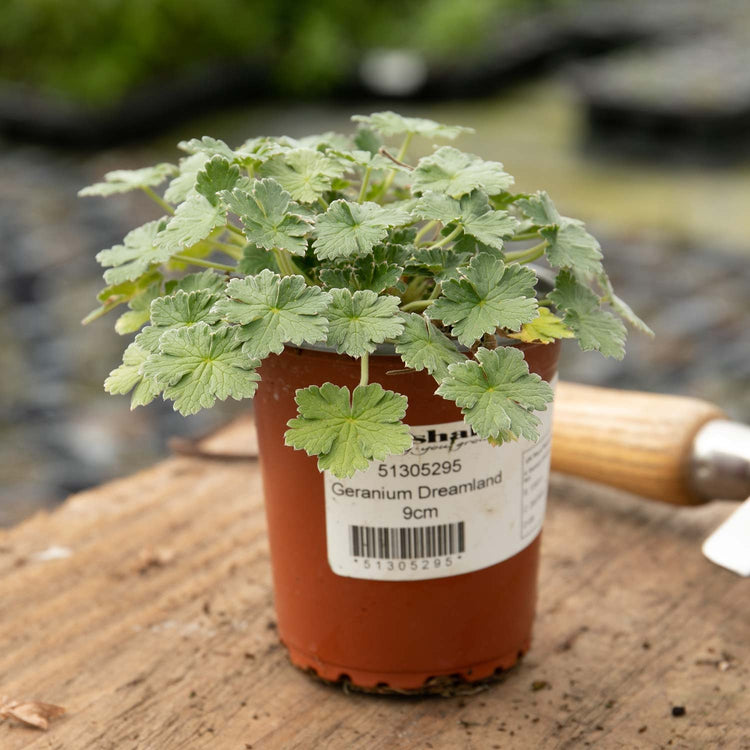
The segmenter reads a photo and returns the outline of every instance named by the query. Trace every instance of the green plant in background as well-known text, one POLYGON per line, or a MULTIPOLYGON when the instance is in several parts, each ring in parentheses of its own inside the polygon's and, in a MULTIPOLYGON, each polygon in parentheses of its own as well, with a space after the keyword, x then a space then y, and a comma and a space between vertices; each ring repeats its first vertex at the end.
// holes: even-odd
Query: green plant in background
POLYGON ((132 406, 146 404, 160 394, 185 415, 213 406, 215 400, 252 398, 260 379, 258 368, 263 359, 289 345, 322 344, 361 362, 361 382, 353 391, 327 383, 297 391, 298 417, 289 423, 287 443, 318 457, 319 467, 346 477, 377 459, 406 450, 412 441, 405 423, 406 397, 369 381, 369 357, 381 343, 392 344, 409 370, 427 370, 436 382, 436 393, 460 406, 466 420, 479 435, 498 443, 520 437, 535 440, 539 421, 534 413, 553 398, 550 386, 528 370, 520 349, 498 345, 499 337, 545 342, 576 336, 581 347, 620 359, 624 353, 625 329, 617 314, 643 330, 649 330, 614 293, 602 266, 599 244, 580 221, 560 215, 547 193, 513 194, 513 178, 498 164, 444 145, 412 164, 408 160, 412 139, 452 140, 467 129, 385 112, 354 117, 360 128, 352 138, 332 133, 300 139, 258 137, 234 148, 209 136, 179 144, 187 154, 177 165, 162 164, 139 170, 110 172, 103 182, 81 190, 81 195, 109 195, 141 188, 166 214, 130 232, 121 244, 98 254, 108 286, 98 295, 102 304, 87 320, 127 303, 129 308, 115 323, 119 334, 139 332, 104 385, 110 393, 132 393, 132 406), (557 271, 554 289, 540 291, 534 262, 544 259, 557 271), (395 154, 382 139, 401 140, 395 154), (165 272, 182 271, 182 278, 166 280, 165 272), (197 273, 183 273, 191 266, 205 269, 197 273), (168 180, 162 196, 154 190, 168 180))
POLYGON ((350 0, 278 0, 274 2, 259 0, 147 0, 5 0, 0 28, 0 79, 24 82, 84 103, 99 104, 115 101, 140 84, 188 70, 197 64, 244 60, 268 63, 279 89, 292 93, 323 91, 350 75, 363 51, 375 47, 404 47, 417 49, 432 59, 466 48, 475 49, 494 17, 515 11, 561 4, 567 0, 487 0, 460 6, 450 0, 358 2, 350 0))

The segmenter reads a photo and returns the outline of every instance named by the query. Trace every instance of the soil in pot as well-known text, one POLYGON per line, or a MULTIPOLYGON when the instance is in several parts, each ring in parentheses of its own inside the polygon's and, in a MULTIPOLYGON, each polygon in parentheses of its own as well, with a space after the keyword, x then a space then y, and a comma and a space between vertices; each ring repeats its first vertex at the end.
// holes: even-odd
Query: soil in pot
MULTIPOLYGON (((423 438, 414 457, 376 462, 366 474, 339 481, 318 471, 317 460, 283 445, 287 422, 296 415, 295 390, 327 381, 353 389, 360 381, 359 361, 327 352, 291 348, 264 361, 255 405, 267 514, 279 632, 294 664, 330 681, 346 680, 363 689, 426 690, 446 682, 478 682, 512 666, 529 647, 535 608, 541 525, 545 503, 549 460, 548 433, 535 445, 511 442, 496 449, 467 432, 457 406, 434 395, 435 381, 425 372, 404 372, 399 356, 373 356, 370 361, 370 380, 409 397, 406 421, 423 438), (508 451, 514 460, 500 465, 489 451, 508 451), (450 445, 430 453, 421 450, 447 436, 450 445), (375 518, 360 518, 368 508, 382 509, 375 518), (486 536, 480 545, 472 544, 472 533, 486 536), (503 516, 501 530, 492 512, 503 516)), ((556 344, 520 344, 531 370, 549 381, 555 376, 560 346, 556 344)))

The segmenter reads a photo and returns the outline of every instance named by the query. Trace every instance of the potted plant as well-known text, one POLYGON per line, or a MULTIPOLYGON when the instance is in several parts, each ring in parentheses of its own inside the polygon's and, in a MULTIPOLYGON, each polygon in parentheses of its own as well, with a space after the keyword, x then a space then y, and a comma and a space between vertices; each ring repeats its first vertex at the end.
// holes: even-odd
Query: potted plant
POLYGON ((234 149, 209 136, 179 144, 187 154, 178 163, 111 173, 81 195, 108 195, 141 188, 165 214, 130 232, 121 244, 98 254, 107 284, 89 320, 127 303, 115 326, 119 334, 138 333, 104 386, 111 393, 130 393, 133 408, 161 395, 187 416, 220 400, 255 398, 280 635, 296 664, 330 680, 346 679, 363 689, 440 690, 446 681, 476 681, 510 667, 529 646, 549 460, 550 412, 560 339, 576 337, 582 348, 621 358, 626 330, 617 315, 646 328, 616 295, 603 269, 599 244, 579 220, 561 216, 546 193, 516 194, 502 165, 444 145, 415 161, 408 156, 412 141, 452 140, 467 129, 383 112, 354 118, 359 128, 352 138, 330 133, 301 139, 257 137, 234 149), (553 269, 554 284, 542 289, 535 260, 553 269), (401 142, 395 154, 386 143, 394 137, 401 142), (154 190, 168 180, 162 196, 154 190))

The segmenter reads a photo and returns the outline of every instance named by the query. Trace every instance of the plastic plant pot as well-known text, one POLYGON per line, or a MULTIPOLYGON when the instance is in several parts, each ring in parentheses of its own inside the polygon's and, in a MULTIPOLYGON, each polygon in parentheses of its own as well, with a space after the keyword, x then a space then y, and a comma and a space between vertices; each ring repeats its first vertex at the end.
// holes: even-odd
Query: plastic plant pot
MULTIPOLYGON (((359 382, 359 361, 327 351, 287 348, 282 354, 270 356, 261 366, 262 383, 254 401, 265 495, 279 635, 295 665, 329 681, 346 681, 361 689, 428 692, 451 685, 485 680, 514 665, 530 646, 537 591, 540 533, 528 538, 518 552, 496 564, 456 576, 446 566, 438 577, 422 580, 371 580, 336 574, 329 563, 324 475, 318 470, 316 459, 283 444, 287 421, 296 416, 295 390, 328 381, 352 388, 359 382)), ((436 383, 426 372, 404 372, 401 360, 396 355, 372 355, 370 367, 370 380, 404 394, 410 399, 405 421, 412 427, 457 422, 463 418, 458 407, 434 394, 436 383)), ((560 346, 556 344, 519 344, 531 371, 548 381, 556 375, 560 346)), ((542 507, 546 499, 549 451, 543 451, 541 461, 542 507)), ((520 512, 522 497, 503 497, 511 516, 520 512)), ((413 556, 396 562, 412 565, 413 556)), ((461 499, 470 505, 470 496, 461 499)))

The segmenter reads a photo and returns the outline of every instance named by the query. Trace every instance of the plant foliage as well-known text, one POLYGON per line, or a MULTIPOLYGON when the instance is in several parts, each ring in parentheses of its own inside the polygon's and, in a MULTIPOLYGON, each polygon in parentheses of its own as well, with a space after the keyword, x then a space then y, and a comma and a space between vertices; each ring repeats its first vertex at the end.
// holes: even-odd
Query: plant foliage
POLYGON ((373 461, 409 448, 405 397, 369 380, 369 357, 380 344, 391 344, 408 370, 425 370, 434 378, 438 395, 456 403, 475 432, 495 442, 538 438, 538 412, 553 398, 550 386, 530 371, 514 340, 545 343, 575 336, 582 348, 620 359, 624 353, 625 328, 620 318, 645 331, 650 330, 615 293, 603 269, 599 244, 579 220, 561 215, 546 192, 517 196, 508 192, 514 179, 499 164, 445 145, 409 164, 408 147, 414 138, 453 140, 467 129, 385 112, 355 118, 360 130, 351 138, 329 133, 304 139, 254 138, 235 149, 209 136, 179 144, 186 154, 177 164, 113 173, 80 194, 104 196, 135 189, 150 195, 167 214, 131 231, 119 245, 98 254, 107 285, 87 321, 126 303, 129 309, 116 321, 119 334, 137 334, 104 386, 112 393, 132 393, 131 406, 144 405, 160 394, 185 415, 213 405, 216 399, 253 397, 260 379, 257 369, 264 357, 282 352, 285 346, 324 345, 361 362, 361 383, 353 390, 328 383, 297 391, 298 417, 288 423, 287 444, 318 457, 319 468, 346 477, 373 461), (554 288, 540 289, 535 261, 547 264, 557 272, 554 288), (174 268, 204 268, 170 281, 174 268), (402 143, 395 157, 384 140, 394 137, 402 143))

